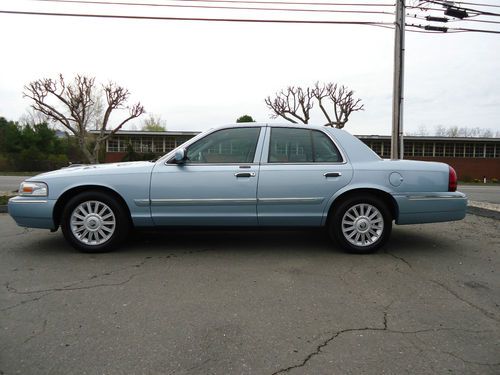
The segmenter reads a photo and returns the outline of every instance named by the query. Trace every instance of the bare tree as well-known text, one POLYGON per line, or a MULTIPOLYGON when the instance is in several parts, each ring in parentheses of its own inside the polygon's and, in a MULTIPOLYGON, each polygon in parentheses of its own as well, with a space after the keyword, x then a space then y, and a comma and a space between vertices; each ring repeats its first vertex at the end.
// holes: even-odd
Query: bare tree
POLYGON ((317 82, 312 90, 313 95, 317 100, 320 108, 327 121, 325 125, 341 129, 347 123, 352 112, 363 110, 365 105, 361 104, 361 99, 354 97, 354 91, 348 89, 346 86, 337 84, 332 82, 324 84, 317 82), (334 115, 328 113, 326 106, 329 103, 334 115))
POLYGON ((265 102, 272 111, 271 118, 281 117, 293 123, 298 123, 298 121, 307 125, 310 118, 310 111, 313 107, 313 94, 310 88, 304 89, 300 87, 290 86, 288 88, 276 93, 274 99, 269 96, 265 99, 265 102))
POLYGON ((456 126, 452 126, 447 129, 446 134, 449 137, 458 137, 459 135, 459 128, 456 126))
POLYGON ((166 121, 161 118, 161 115, 149 114, 148 118, 147 118, 143 121, 142 130, 145 131, 166 131, 166 121))
POLYGON ((48 123, 51 121, 50 120, 47 116, 40 112, 32 110, 30 107, 19 119, 19 123, 23 126, 27 125, 32 126, 36 124, 44 123, 48 123))
POLYGON ((336 84, 334 82, 322 84, 318 82, 312 87, 304 88, 292 86, 277 93, 274 98, 268 97, 265 100, 266 105, 272 110, 271 118, 281 117, 293 123, 301 122, 308 125, 310 117, 310 112, 316 100, 321 111, 326 118, 326 122, 325 126, 330 126, 338 128, 343 128, 348 121, 352 112, 363 110, 364 106, 361 103, 361 99, 354 98, 354 91, 350 90, 345 86, 336 84))
POLYGON ((98 163, 100 150, 105 141, 111 137, 129 121, 142 115, 145 110, 139 102, 131 106, 126 105, 130 95, 129 91, 113 82, 100 86, 96 85, 95 78, 82 75, 77 75, 72 82, 66 82, 61 74, 57 79, 45 78, 34 81, 25 86, 23 96, 32 100, 31 107, 44 115, 54 123, 61 125, 76 137, 81 150, 90 163, 98 163), (128 109, 128 115, 113 127, 110 126, 110 118, 113 111, 119 109, 128 109), (88 130, 98 130, 97 135, 90 134, 88 130))
POLYGON ((442 125, 436 125, 434 129, 434 133, 436 136, 445 137, 447 133, 447 128, 442 125))

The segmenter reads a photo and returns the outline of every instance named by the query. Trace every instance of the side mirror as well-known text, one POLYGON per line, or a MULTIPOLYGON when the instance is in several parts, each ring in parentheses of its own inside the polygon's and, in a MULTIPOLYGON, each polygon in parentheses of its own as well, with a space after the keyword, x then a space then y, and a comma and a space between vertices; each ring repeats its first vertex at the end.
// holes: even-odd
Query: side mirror
POLYGON ((179 148, 175 153, 174 159, 177 164, 182 164, 187 159, 186 150, 185 148, 179 148))

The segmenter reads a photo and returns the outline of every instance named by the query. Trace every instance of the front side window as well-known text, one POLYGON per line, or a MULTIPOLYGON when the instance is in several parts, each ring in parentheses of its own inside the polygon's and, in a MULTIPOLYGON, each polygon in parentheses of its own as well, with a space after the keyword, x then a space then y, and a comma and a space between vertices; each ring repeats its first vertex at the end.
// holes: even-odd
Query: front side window
POLYGON ((187 163, 252 163, 254 159, 257 144, 260 132, 260 128, 256 127, 244 127, 238 128, 220 130, 208 135, 191 145, 187 150, 187 163))
POLYGON ((273 128, 271 131, 270 146, 268 161, 270 163, 310 163, 315 162, 319 163, 338 162, 342 161, 340 153, 331 140, 323 132, 309 129, 285 128, 273 128))

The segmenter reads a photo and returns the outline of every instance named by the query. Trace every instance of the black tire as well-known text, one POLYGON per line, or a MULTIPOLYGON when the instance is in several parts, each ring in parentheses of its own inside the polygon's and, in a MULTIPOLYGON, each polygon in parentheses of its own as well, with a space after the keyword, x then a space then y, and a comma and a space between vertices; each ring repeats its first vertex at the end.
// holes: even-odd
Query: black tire
POLYGON ((75 248, 83 252, 92 253, 105 252, 110 251, 117 247, 127 236, 131 227, 129 215, 127 211, 119 201, 111 195, 104 192, 94 190, 80 193, 68 201, 63 210, 61 220, 61 226, 62 232, 66 240, 75 248), (79 238, 75 234, 73 229, 80 229, 85 228, 78 234, 82 235, 85 230, 96 232, 101 228, 101 232, 90 235, 90 241, 85 241, 84 237, 79 238), (79 207, 86 207, 86 201, 90 203, 89 215, 86 216, 80 211, 75 211, 79 207), (80 225, 72 226, 71 220, 74 213, 79 214, 78 220, 82 220, 80 225), (98 213, 90 213, 93 209, 97 211, 105 210, 101 217, 98 213), (114 219, 114 226, 106 223, 114 219), (106 234, 100 238, 100 233, 106 234), (110 228, 114 228, 110 235, 110 228), (85 219, 79 219, 84 215, 85 219), (112 216, 108 216, 111 212, 112 216))
POLYGON ((347 198, 334 208, 328 223, 328 230, 331 238, 349 253, 362 254, 372 253, 379 249, 389 239, 392 228, 392 216, 386 203, 378 197, 371 195, 358 196, 360 197, 352 196, 347 198), (353 213, 359 212, 358 217, 353 213), (368 212, 367 216, 361 214, 368 212), (375 215, 373 219, 369 218, 375 215), (352 219, 354 216, 356 220, 352 219))

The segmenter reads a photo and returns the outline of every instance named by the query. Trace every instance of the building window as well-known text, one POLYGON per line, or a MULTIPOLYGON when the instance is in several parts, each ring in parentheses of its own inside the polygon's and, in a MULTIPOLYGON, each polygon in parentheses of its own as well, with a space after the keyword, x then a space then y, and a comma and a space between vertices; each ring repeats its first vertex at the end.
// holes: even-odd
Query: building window
POLYGON ((491 158, 495 157, 495 145, 493 144, 487 144, 486 146, 485 157, 487 158, 491 158))
POLYGON ((119 150, 119 140, 116 138, 112 138, 114 139, 108 139, 107 146, 107 151, 110 152, 118 152, 119 150))
POLYGON ((424 156, 427 156, 432 157, 433 155, 433 150, 434 144, 432 143, 424 143, 424 156))
POLYGON ((179 136, 175 138, 176 146, 174 147, 177 147, 188 141, 188 140, 192 138, 192 136, 179 136))
POLYGON ((381 142, 377 141, 373 141, 370 146, 371 146, 371 148, 377 155, 381 156, 381 142))
POLYGON ((452 143, 446 143, 444 147, 445 147, 444 156, 449 157, 453 157, 454 155, 454 149, 455 145, 452 143))
POLYGON ((464 156, 470 158, 474 156, 474 144, 472 143, 469 143, 465 144, 465 149, 464 156))
POLYGON ((434 156, 436 157, 440 157, 444 156, 444 145, 445 144, 436 142, 434 148, 435 146, 434 152, 434 156))
POLYGON ((476 143, 474 146, 474 157, 477 158, 483 158, 485 155, 485 144, 483 143, 476 143))
POLYGON ((405 142, 404 145, 404 157, 413 156, 413 143, 407 142, 405 142))
POLYGON ((391 150, 391 146, 390 142, 386 141, 385 140, 382 144, 382 148, 381 152, 382 154, 381 156, 386 158, 390 157, 391 150))
POLYGON ((414 156, 423 156, 423 144, 419 142, 416 142, 414 145, 414 156))
POLYGON ((464 144, 462 143, 457 143, 455 146, 455 157, 463 157, 464 155, 464 144))
POLYGON ((176 148, 176 141, 175 137, 171 136, 168 136, 164 138, 165 148, 164 152, 168 152, 176 148))

